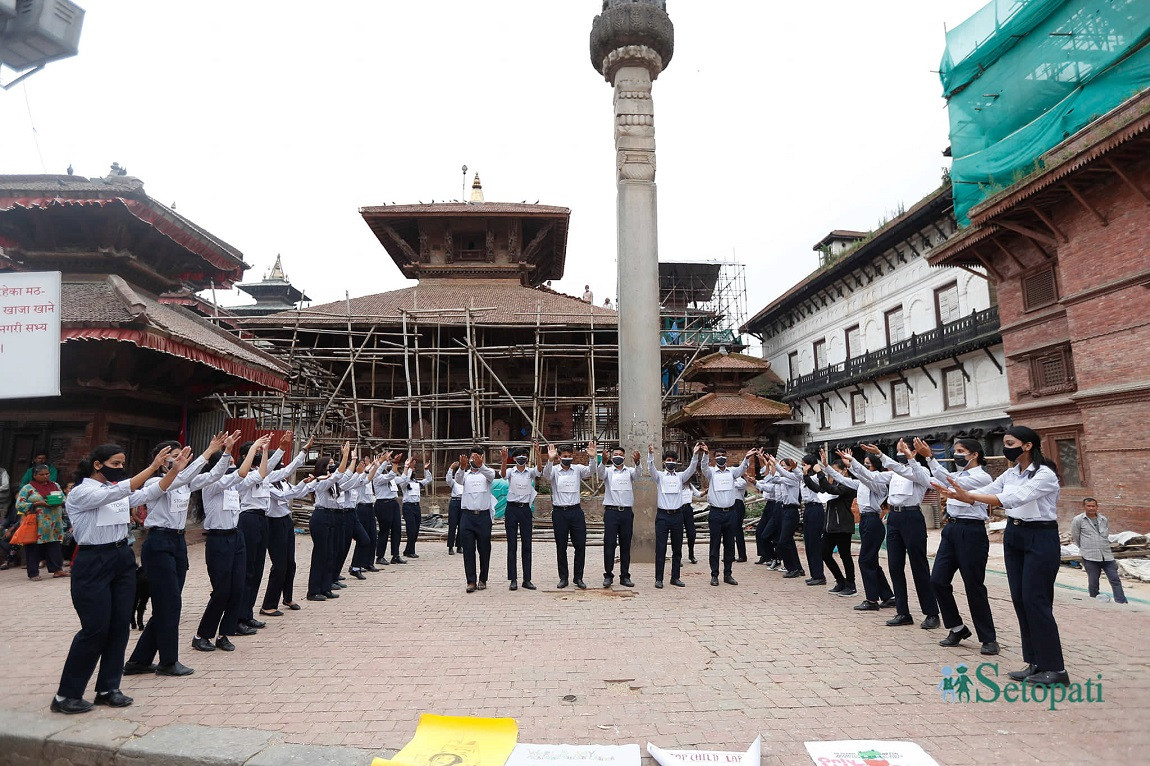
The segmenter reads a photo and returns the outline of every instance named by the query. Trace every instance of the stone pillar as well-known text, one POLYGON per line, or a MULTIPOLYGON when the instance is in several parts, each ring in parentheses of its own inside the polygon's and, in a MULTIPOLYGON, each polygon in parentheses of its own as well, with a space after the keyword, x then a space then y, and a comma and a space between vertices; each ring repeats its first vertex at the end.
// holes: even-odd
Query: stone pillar
MULTIPOLYGON (((619 317, 619 428, 623 448, 629 453, 638 449, 645 464, 649 444, 655 445, 657 463, 661 464, 662 434, 659 327, 657 200, 652 83, 668 63, 673 51, 673 28, 662 0, 605 0, 603 13, 595 18, 591 36, 591 62, 614 88, 614 99, 617 184, 617 238, 619 317)), ((655 490, 649 478, 635 486, 635 528, 632 557, 637 563, 654 561, 655 490)))

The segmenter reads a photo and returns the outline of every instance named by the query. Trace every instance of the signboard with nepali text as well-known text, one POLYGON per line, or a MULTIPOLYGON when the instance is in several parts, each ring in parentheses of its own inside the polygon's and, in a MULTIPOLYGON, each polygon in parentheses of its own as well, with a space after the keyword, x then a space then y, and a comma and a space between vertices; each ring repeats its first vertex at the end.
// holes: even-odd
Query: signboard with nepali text
POLYGON ((61 308, 61 272, 6 272, 0 274, 0 399, 52 396, 60 396, 61 308))

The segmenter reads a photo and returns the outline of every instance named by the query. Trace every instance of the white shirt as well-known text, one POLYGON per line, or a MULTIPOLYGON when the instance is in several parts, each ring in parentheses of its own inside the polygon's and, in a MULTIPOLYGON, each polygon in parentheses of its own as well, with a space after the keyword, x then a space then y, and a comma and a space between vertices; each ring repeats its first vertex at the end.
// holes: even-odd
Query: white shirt
POLYGON ((889 486, 888 503, 893 507, 920 505, 926 492, 931 489, 930 472, 914 459, 909 459, 906 464, 901 463, 884 454, 880 456, 881 463, 892 473, 889 486))
MULTIPOLYGON (((932 474, 943 487, 950 488, 947 477, 952 478, 964 489, 973 491, 990 483, 992 479, 982 466, 975 463, 972 468, 968 462, 968 467, 956 472, 947 471, 935 458, 931 457, 927 460, 932 474)), ((953 518, 965 518, 979 520, 988 520, 988 509, 985 503, 970 504, 954 499, 948 498, 946 502, 946 513, 953 518)))
MULTIPOLYGON (((253 469, 242 479, 237 470, 227 473, 218 481, 203 488, 202 495, 205 516, 203 528, 220 530, 235 529, 241 508, 239 498, 241 486, 246 483, 253 485, 259 481, 259 473, 253 469)), ((219 462, 226 462, 222 457, 219 462)))
POLYGON ((449 467, 445 475, 445 480, 450 487, 451 498, 462 498, 462 486, 456 483, 455 480, 456 469, 449 467))
POLYGON ((240 502, 241 510, 257 510, 266 513, 270 506, 271 486, 277 482, 291 477, 304 460, 306 454, 301 450, 290 463, 281 469, 276 469, 283 457, 283 451, 278 449, 268 457, 268 473, 266 477, 260 478, 258 465, 253 465, 249 476, 255 475, 258 481, 252 484, 242 484, 240 491, 240 502))
POLYGON ((340 508, 339 500, 341 496, 341 482, 345 481, 348 474, 336 472, 331 474, 326 478, 317 482, 314 488, 315 502, 315 507, 330 510, 340 508))
POLYGON ((880 514, 882 504, 887 498, 890 488, 890 483, 892 476, 889 472, 872 472, 865 468, 858 460, 850 462, 849 470, 857 479, 852 479, 835 472, 833 468, 829 468, 837 480, 842 480, 844 485, 857 490, 857 499, 861 513, 871 512, 880 514))
MULTIPOLYGON (((230 458, 225 453, 209 473, 201 473, 203 467, 207 462, 202 456, 197 458, 178 474, 166 492, 162 494, 153 502, 148 504, 148 514, 145 520, 145 528, 162 527, 172 529, 185 529, 192 492, 203 488, 222 479, 230 465, 230 458)), ((152 477, 144 484, 160 483, 161 477, 152 477)))
POLYGON ((609 464, 605 462, 597 466, 597 474, 604 483, 604 506, 616 506, 630 508, 634 505, 634 496, 633 487, 634 483, 641 475, 641 470, 639 466, 630 467, 624 466, 616 467, 613 463, 609 464))
POLYGON ((394 464, 387 464, 388 470, 384 473, 382 465, 377 472, 372 482, 374 493, 377 500, 396 499, 397 495, 396 489, 392 486, 392 482, 400 475, 395 471, 394 464))
POLYGON ((698 490, 693 484, 688 483, 683 485, 682 496, 682 506, 690 506, 696 498, 702 497, 703 493, 698 490))
POLYGON ((741 477, 749 465, 748 460, 744 459, 736 468, 725 467, 721 468, 707 464, 702 467, 702 471, 708 480, 708 488, 707 495, 710 505, 717 508, 728 508, 734 505, 736 497, 735 480, 741 477))
POLYGON ((473 511, 491 511, 494 500, 491 490, 492 483, 495 477, 495 470, 485 464, 481 467, 455 471, 455 483, 462 486, 461 506, 464 510, 473 511))
POLYGON ((292 500, 302 497, 313 491, 316 483, 314 480, 310 482, 303 481, 295 485, 285 482, 280 482, 272 486, 269 510, 267 514, 268 518, 280 518, 290 515, 292 500))
POLYGON ((817 482, 817 474, 802 474, 803 478, 800 484, 800 496, 804 504, 814 504, 823 503, 817 492, 811 489, 806 480, 807 478, 811 478, 817 482))
POLYGON ((1045 465, 1037 469, 1030 468, 1022 473, 1015 464, 987 486, 973 490, 978 493, 996 495, 1002 507, 1006 509, 1008 517, 1028 521, 1057 521, 1057 503, 1060 493, 1060 485, 1057 477, 1051 469, 1045 465))
POLYGON ((78 484, 67 497, 67 512, 72 524, 73 537, 78 545, 99 545, 119 542, 126 539, 130 523, 130 508, 152 502, 164 492, 158 482, 134 491, 130 489, 130 478, 114 484, 105 484, 89 477, 78 484))
POLYGON ((367 480, 366 469, 364 473, 354 472, 346 476, 340 483, 340 495, 338 501, 338 507, 344 510, 355 509, 359 495, 359 489, 367 480))
POLYGON ((581 480, 590 476, 592 471, 589 465, 573 463, 567 468, 549 462, 543 469, 543 476, 552 486, 552 506, 578 506, 581 502, 581 480))
POLYGON ((508 482, 508 492, 506 498, 507 502, 531 504, 537 495, 534 481, 540 474, 536 467, 520 467, 516 465, 508 468, 502 475, 508 482))
POLYGON ((412 470, 408 469, 403 476, 405 487, 403 501, 406 504, 410 503, 419 504, 421 495, 421 488, 430 484, 433 478, 431 472, 425 472, 425 477, 422 479, 416 479, 412 478, 412 470))
POLYGON ((792 471, 787 470, 780 464, 776 464, 775 472, 777 492, 777 499, 785 505, 798 505, 800 498, 800 490, 802 471, 797 467, 792 471))
POLYGON ((684 503, 683 497, 684 487, 687 481, 696 471, 698 464, 698 454, 693 452, 692 459, 685 470, 674 472, 656 469, 654 454, 648 453, 648 471, 655 482, 657 490, 657 509, 668 511, 675 511, 681 508, 684 503))

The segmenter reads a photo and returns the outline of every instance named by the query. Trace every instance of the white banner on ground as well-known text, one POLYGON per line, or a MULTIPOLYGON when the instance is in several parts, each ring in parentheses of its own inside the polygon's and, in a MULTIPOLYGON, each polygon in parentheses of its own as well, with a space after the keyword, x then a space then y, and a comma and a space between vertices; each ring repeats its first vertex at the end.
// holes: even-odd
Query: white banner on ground
POLYGON ((814 763, 820 766, 938 766, 937 762, 918 745, 912 742, 896 741, 882 741, 852 740, 846 741, 804 742, 805 746, 814 763))
POLYGON ((758 736, 745 752, 712 751, 692 750, 664 750, 648 742, 647 751, 660 766, 697 766, 702 763, 725 764, 732 764, 736 766, 760 766, 761 758, 761 736, 758 736))
POLYGON ((618 746, 594 746, 550 745, 518 743, 504 766, 641 766, 641 752, 637 743, 618 746))
POLYGON ((0 399, 52 396, 60 396, 60 316, 61 272, 9 272, 0 274, 0 368, 6 373, 0 376, 0 399))

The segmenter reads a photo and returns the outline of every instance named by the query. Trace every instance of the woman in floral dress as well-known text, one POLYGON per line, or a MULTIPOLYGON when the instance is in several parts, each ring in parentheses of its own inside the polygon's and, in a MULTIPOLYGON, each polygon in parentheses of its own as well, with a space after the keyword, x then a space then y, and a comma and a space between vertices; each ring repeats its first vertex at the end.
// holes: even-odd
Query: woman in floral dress
POLYGON ((31 481, 22 487, 16 499, 16 512, 22 517, 29 513, 36 514, 38 533, 36 544, 25 545, 25 556, 29 580, 37 581, 42 579, 39 574, 40 559, 46 560, 48 569, 56 577, 67 577, 67 573, 63 571, 62 544, 65 529, 63 517, 64 493, 60 486, 50 479, 49 467, 45 465, 36 468, 31 481))

